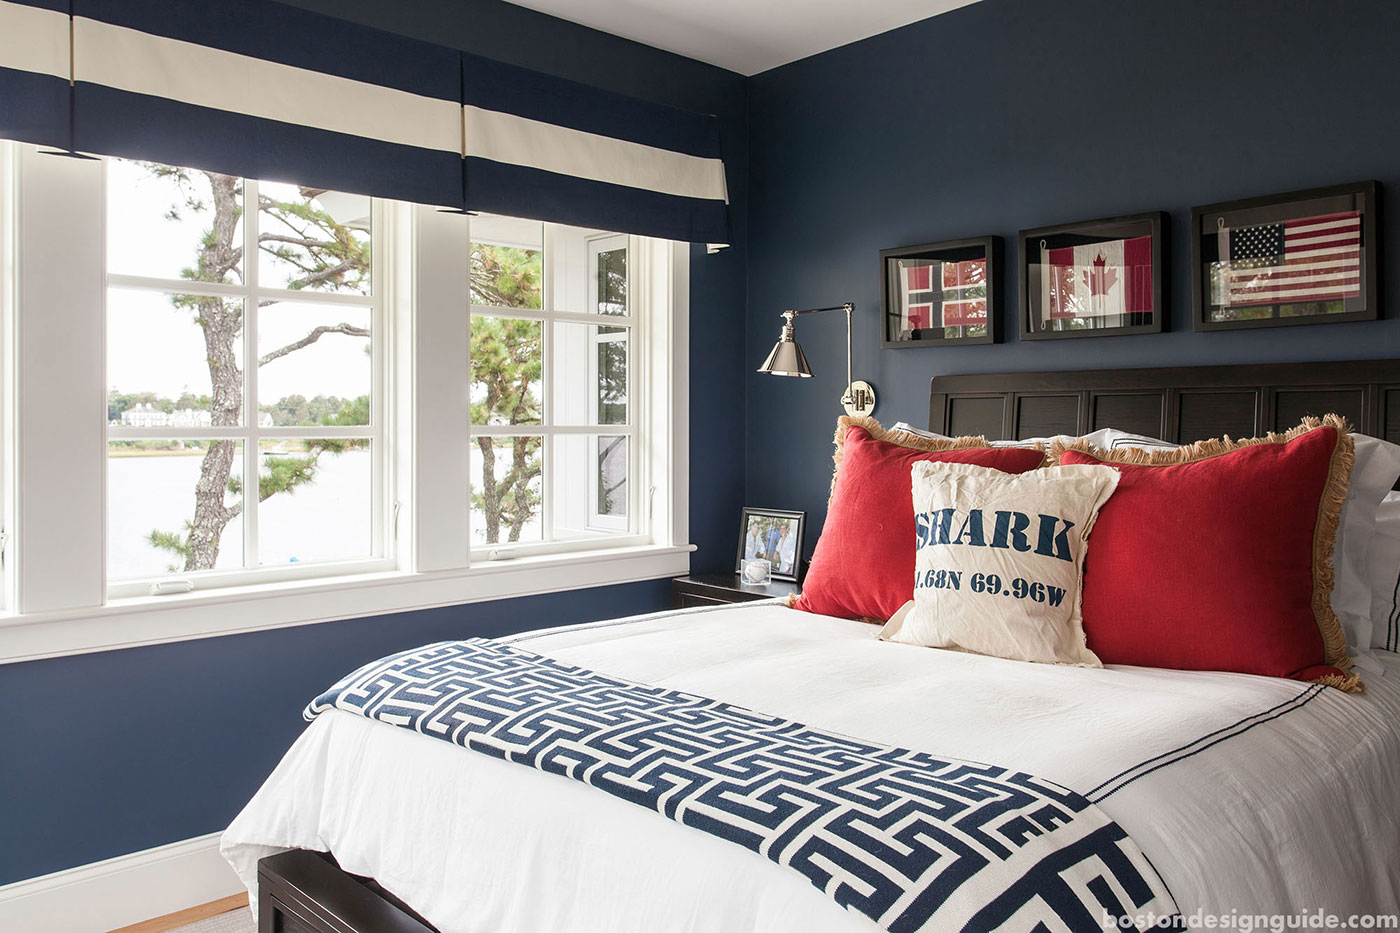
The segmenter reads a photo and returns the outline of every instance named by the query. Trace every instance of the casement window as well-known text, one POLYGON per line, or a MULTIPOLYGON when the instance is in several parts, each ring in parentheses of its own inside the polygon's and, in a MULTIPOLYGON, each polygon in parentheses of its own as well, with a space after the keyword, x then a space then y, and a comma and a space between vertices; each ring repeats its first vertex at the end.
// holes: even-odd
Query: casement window
POLYGON ((393 201, 119 159, 69 160, 0 141, 0 372, 0 485, 8 614, 18 625, 0 624, 0 661, 665 576, 686 572, 688 245, 499 216, 469 216, 393 201))
POLYGON ((471 218, 472 531, 473 555, 487 558, 585 546, 639 536, 640 490, 649 485, 636 451, 641 402, 632 391, 637 362, 632 347, 645 344, 648 314, 632 308, 631 256, 644 248, 625 235, 486 215, 471 218))

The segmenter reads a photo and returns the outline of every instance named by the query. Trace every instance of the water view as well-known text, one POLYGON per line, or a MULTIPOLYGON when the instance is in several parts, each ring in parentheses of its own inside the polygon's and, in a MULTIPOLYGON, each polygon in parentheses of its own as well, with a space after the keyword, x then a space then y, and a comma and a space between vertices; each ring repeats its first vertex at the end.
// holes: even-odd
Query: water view
MULTIPOLYGON (((372 553, 372 454, 366 450, 351 450, 339 455, 321 455, 314 481, 299 486, 292 492, 271 497, 259 507, 259 554, 262 567, 298 562, 367 557, 372 553)), ((177 556, 154 546, 148 538, 152 531, 185 533, 185 523, 193 517, 202 451, 187 453, 147 453, 137 456, 111 456, 108 460, 108 578, 113 581, 164 575, 181 562, 177 556)), ((242 568, 243 523, 241 517, 231 521, 223 532, 217 570, 242 568)))

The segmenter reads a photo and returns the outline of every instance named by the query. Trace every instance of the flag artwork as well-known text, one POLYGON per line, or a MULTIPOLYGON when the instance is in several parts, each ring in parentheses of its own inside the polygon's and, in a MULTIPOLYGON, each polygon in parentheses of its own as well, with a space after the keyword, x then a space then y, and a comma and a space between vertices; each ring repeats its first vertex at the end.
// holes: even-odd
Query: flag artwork
POLYGON ((979 326, 987 323, 986 259, 955 262, 922 261, 917 264, 902 265, 900 277, 902 315, 901 330, 914 331, 930 328, 979 326))
POLYGON ((1221 308, 1239 308, 1264 305, 1337 301, 1361 296, 1362 219, 1359 210, 1285 220, 1281 222, 1239 227, 1221 226, 1217 233, 1220 258, 1211 281, 1214 304, 1221 308))
POLYGON ((1151 314, 1154 310, 1154 298, 1151 235, 1048 249, 1043 242, 1040 251, 1041 277, 1041 308, 1046 322, 1091 318, 1101 319, 1133 314, 1151 314))

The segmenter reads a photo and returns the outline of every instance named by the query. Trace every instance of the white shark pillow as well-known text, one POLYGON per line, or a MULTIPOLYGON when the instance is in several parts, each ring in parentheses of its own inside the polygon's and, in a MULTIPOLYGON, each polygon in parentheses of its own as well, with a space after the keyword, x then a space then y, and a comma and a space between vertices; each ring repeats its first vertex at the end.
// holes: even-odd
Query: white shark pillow
POLYGON ((884 626, 879 637, 892 642, 951 649, 1015 660, 1101 667, 1101 662, 1087 647, 1080 611, 1082 569, 1088 538, 1100 509, 1116 489, 1120 475, 1110 467, 1095 465, 1056 466, 1017 475, 968 464, 918 462, 911 469, 916 535, 916 576, 914 598, 884 626))

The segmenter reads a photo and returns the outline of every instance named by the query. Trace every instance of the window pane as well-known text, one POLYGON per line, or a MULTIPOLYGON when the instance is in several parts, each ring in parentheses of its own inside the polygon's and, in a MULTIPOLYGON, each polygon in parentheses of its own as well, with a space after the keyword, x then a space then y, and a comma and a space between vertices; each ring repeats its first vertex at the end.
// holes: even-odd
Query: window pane
POLYGON ((259 283, 262 287, 366 295, 371 294, 371 201, 369 197, 272 182, 260 182, 258 213, 259 283))
POLYGON ((304 562, 362 558, 372 555, 373 470, 370 441, 362 439, 308 440, 298 439, 261 440, 260 446, 258 534, 260 564, 264 566, 304 562))
POLYGON ((370 309, 362 307, 290 302, 272 302, 258 309, 258 392, 261 425, 364 425, 369 423, 372 370, 370 309))
POLYGON ((620 245, 614 245, 609 248, 594 248, 591 273, 594 313, 613 315, 626 315, 628 310, 627 295, 627 250, 625 237, 619 237, 620 245))
POLYGON ((569 434, 554 436, 549 483, 553 496, 552 503, 553 539, 564 540, 627 532, 629 484, 628 438, 619 436, 569 434))
POLYGON ((107 226, 108 272, 118 274, 209 282, 241 283, 242 279, 242 246, 243 184, 241 179, 210 172, 108 158, 107 163, 107 226))
POLYGON ((166 294, 158 292, 115 288, 108 290, 107 317, 108 422, 137 427, 177 427, 229 426, 241 424, 243 397, 242 300, 166 294))
POLYGON ((541 423, 541 341, 542 327, 541 322, 474 314, 471 318, 470 354, 471 394, 471 424, 513 424, 536 425, 541 423))
POLYGON ((542 460, 541 455, 542 439, 538 437, 505 437, 477 436, 473 438, 471 463, 472 501, 471 531, 474 545, 541 541, 543 536, 542 460))
POLYGON ((541 309, 543 301, 543 225, 537 221, 483 214, 471 219, 470 299, 473 304, 512 308, 541 309))
POLYGON ((608 327, 575 323, 557 323, 553 326, 551 415, 553 423, 562 425, 625 424, 628 418, 628 374, 629 330, 625 327, 608 327))
POLYGON ((626 518, 628 498, 628 438, 624 436, 599 436, 596 442, 596 476, 595 489, 596 503, 595 510, 599 516, 626 518))
POLYGON ((165 440, 122 440, 108 443, 108 580, 124 580, 213 569, 229 570, 243 567, 242 475, 242 443, 237 441, 165 440))

